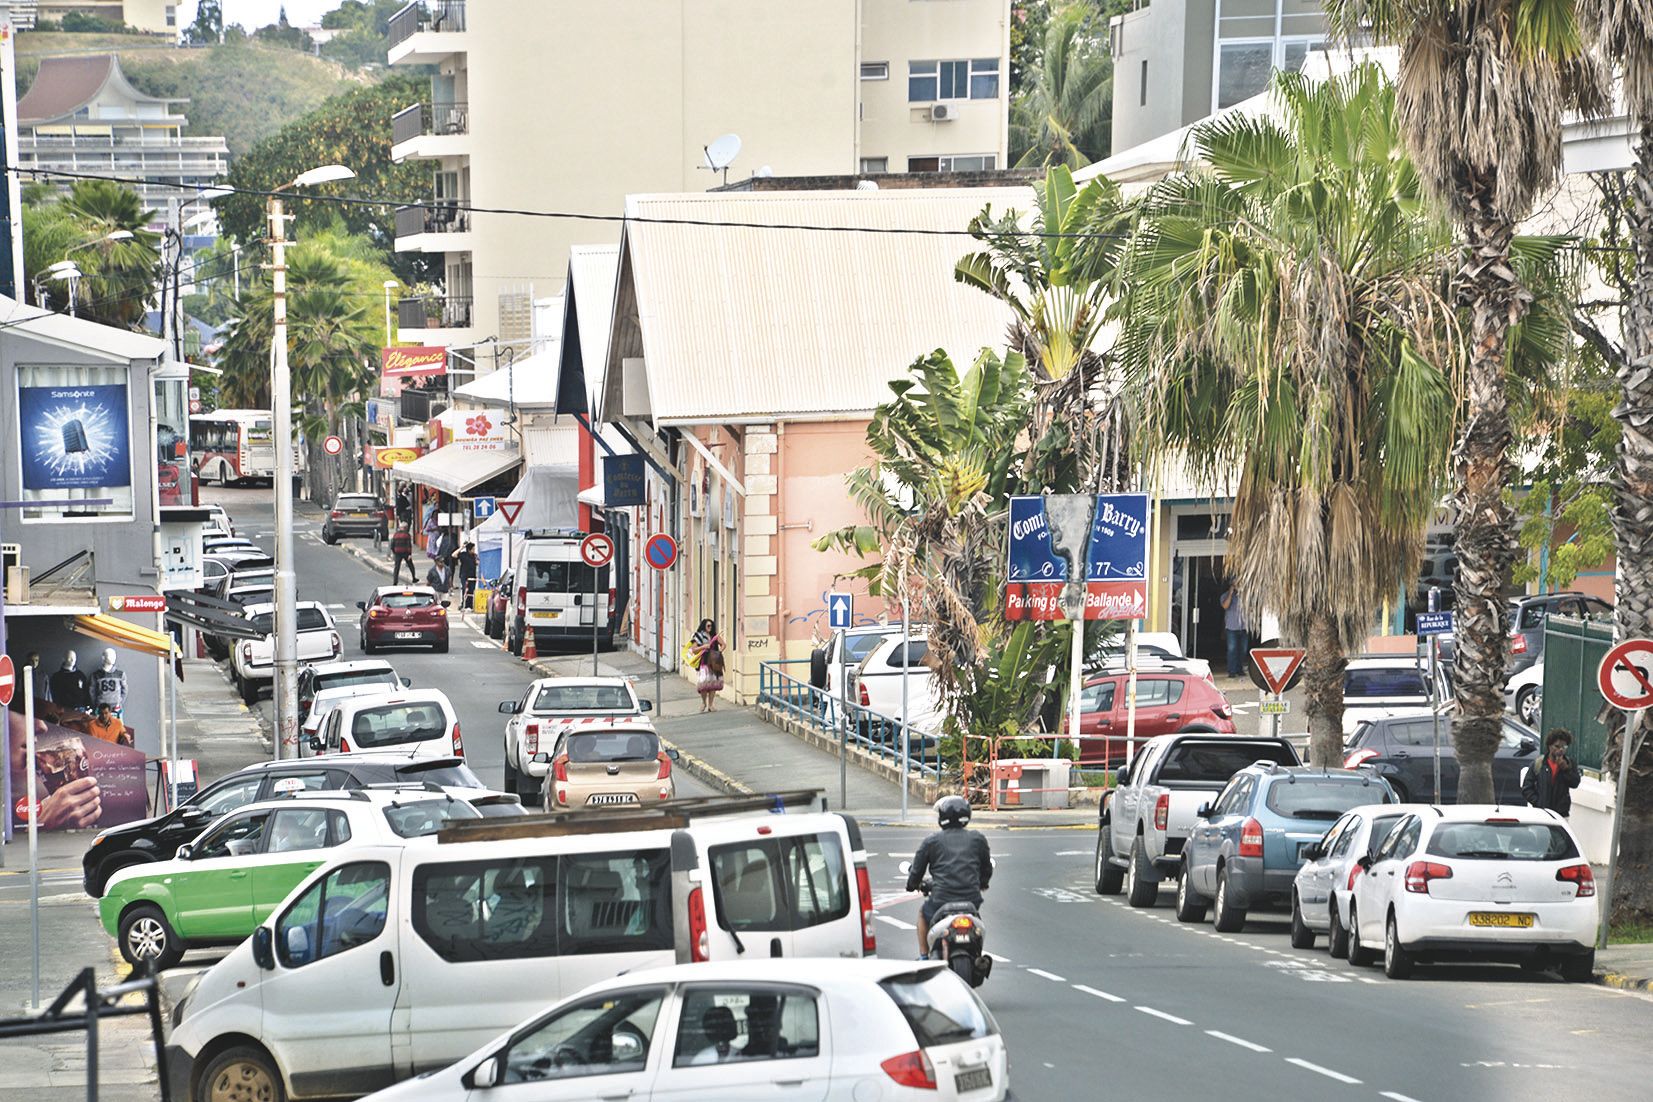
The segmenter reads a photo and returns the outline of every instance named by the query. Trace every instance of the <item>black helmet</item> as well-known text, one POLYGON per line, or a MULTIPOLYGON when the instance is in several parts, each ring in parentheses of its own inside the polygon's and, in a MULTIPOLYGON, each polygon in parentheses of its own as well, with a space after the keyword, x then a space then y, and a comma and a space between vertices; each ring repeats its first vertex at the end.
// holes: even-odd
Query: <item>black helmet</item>
POLYGON ((961 795, 947 795, 938 800, 934 806, 941 829, 962 828, 969 823, 971 816, 971 808, 969 802, 961 795))

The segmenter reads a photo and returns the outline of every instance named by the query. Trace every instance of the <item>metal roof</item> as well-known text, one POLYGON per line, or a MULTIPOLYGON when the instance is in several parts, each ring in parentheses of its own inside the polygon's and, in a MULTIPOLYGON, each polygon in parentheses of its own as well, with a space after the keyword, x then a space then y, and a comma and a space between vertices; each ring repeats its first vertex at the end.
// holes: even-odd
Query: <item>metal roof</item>
POLYGON ((621 363, 625 358, 645 357, 650 413, 657 424, 734 420, 807 419, 868 412, 891 396, 888 386, 914 359, 943 347, 958 361, 971 361, 983 347, 1003 347, 1011 314, 997 299, 954 281, 955 262, 980 246, 963 232, 920 234, 821 231, 809 226, 963 231, 984 206, 1028 212, 1035 206, 1031 188, 995 188, 636 195, 626 198, 628 221, 621 246, 614 329, 610 339, 602 409, 610 418, 620 409, 621 363), (638 218, 758 224, 756 227, 649 223, 638 218))
MULTIPOLYGON (((144 94, 131 85, 122 72, 117 56, 112 53, 86 56, 55 56, 42 58, 37 73, 26 94, 19 99, 16 108, 19 125, 31 125, 61 119, 95 100, 113 79, 121 96, 136 102, 166 104, 189 102, 181 97, 155 97, 144 94)), ((108 119, 87 119, 91 125, 107 124, 108 119)))
MULTIPOLYGON (((620 246, 615 245, 575 246, 571 247, 565 309, 574 311, 579 347, 567 349, 563 357, 563 370, 568 371, 572 365, 568 352, 577 352, 588 409, 596 420, 601 418, 601 399, 614 306, 614 295, 618 272, 620 246)), ((566 321, 563 332, 566 341, 569 330, 566 321)))
POLYGON ((59 346, 77 349, 103 358, 123 361, 161 359, 167 351, 166 342, 155 337, 64 314, 52 312, 0 295, 0 331, 30 336, 59 346))

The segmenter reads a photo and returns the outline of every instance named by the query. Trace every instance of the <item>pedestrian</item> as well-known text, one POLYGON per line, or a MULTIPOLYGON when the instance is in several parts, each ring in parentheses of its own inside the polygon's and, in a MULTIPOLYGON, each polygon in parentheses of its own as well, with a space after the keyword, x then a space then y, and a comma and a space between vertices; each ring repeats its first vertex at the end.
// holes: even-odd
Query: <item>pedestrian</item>
POLYGON ((449 560, 450 578, 457 576, 461 584, 460 608, 469 607, 474 593, 478 560, 474 542, 467 541, 462 548, 451 553, 449 560))
POLYGON ((1224 612, 1224 626, 1226 638, 1226 668, 1228 677, 1239 677, 1244 673, 1248 634, 1248 628, 1237 590, 1232 583, 1219 599, 1224 612))
POLYGON ((413 503, 411 493, 407 485, 403 484, 396 493, 395 502, 395 511, 396 519, 399 524, 411 527, 413 516, 413 503))
POLYGON ((724 642, 718 633, 714 621, 708 618, 702 620, 691 638, 689 649, 691 656, 698 661, 697 691, 701 699, 701 713, 714 712, 716 695, 723 690, 724 660, 724 642))
POLYGON ((409 576, 409 584, 416 584, 417 577, 413 561, 413 541, 411 532, 407 524, 399 524, 391 539, 391 550, 393 558, 392 584, 398 583, 402 564, 406 564, 409 576))
POLYGON ((130 746, 134 741, 119 717, 114 715, 109 705, 105 703, 98 706, 97 715, 89 725, 89 733, 94 737, 107 742, 130 746))
POLYGON ((1581 781, 1580 771, 1575 761, 1567 755, 1573 739, 1572 733, 1563 728, 1553 728, 1547 736, 1545 757, 1531 766, 1522 785, 1522 795, 1533 808, 1552 810, 1562 817, 1569 816, 1571 804, 1571 789, 1577 788, 1581 781))

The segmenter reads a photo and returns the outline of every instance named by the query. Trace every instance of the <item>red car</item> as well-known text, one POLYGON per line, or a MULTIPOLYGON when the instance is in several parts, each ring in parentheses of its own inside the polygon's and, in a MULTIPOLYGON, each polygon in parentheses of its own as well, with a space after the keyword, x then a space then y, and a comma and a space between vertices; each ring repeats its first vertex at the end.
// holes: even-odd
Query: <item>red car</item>
MULTIPOLYGON (((1137 683, 1135 736, 1138 743, 1158 735, 1186 732, 1237 733, 1232 709, 1222 692, 1200 675, 1174 671, 1138 671, 1137 683)), ((1087 679, 1081 694, 1081 723, 1080 762, 1084 764, 1123 763, 1128 758, 1126 675, 1120 670, 1087 679)))
POLYGON ((356 603, 360 611, 360 640, 363 653, 371 654, 383 647, 419 646, 430 645, 439 654, 449 650, 448 602, 429 586, 382 586, 375 589, 369 599, 356 603))

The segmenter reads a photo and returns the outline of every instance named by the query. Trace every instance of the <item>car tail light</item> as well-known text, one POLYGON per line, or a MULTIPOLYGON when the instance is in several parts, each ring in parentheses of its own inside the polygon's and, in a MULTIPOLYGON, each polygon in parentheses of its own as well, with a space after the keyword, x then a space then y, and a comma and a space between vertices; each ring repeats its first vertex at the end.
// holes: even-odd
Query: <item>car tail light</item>
POLYGON ((900 1085, 916 1089, 937 1090, 937 1081, 933 1066, 924 1050, 916 1050, 884 1061, 879 1066, 890 1078, 900 1085))
POLYGON ((662 751, 657 754, 658 767, 657 780, 664 780, 669 778, 671 774, 671 761, 668 755, 662 751))
POLYGON ((1168 793, 1161 793, 1157 798, 1154 811, 1154 823, 1156 830, 1165 831, 1168 825, 1168 816, 1170 801, 1168 793))
POLYGON ((568 756, 565 754, 557 757, 552 764, 554 779, 560 782, 567 782, 569 778, 568 773, 568 756))
POLYGON ((524 737, 526 754, 533 755, 538 753, 539 743, 539 723, 530 723, 525 726, 524 737))
POLYGON ((874 956, 876 952, 876 938, 874 926, 873 895, 871 887, 869 870, 865 863, 857 863, 856 868, 856 880, 860 903, 860 910, 862 922, 863 954, 867 956, 874 956))
POLYGON ((242 658, 244 662, 250 662, 252 658, 252 645, 249 643, 243 643, 241 649, 242 658))
POLYGON ((1510 640, 1510 650, 1511 654, 1518 655, 1527 653, 1528 649, 1527 638, 1522 634, 1518 633, 1513 635, 1510 640))
POLYGON ((330 511, 331 518, 336 519, 341 519, 344 515, 343 511, 336 509, 330 511))
POLYGON ((1239 844, 1238 855, 1244 857, 1263 857, 1263 830, 1261 824, 1253 818, 1249 818, 1242 824, 1239 844))
POLYGON ((857 692, 858 702, 861 707, 870 707, 870 697, 867 689, 865 683, 858 683, 857 688, 857 692))
POLYGON ((1356 864, 1350 867, 1346 885, 1346 890, 1353 891, 1355 881, 1363 870, 1360 865, 1356 864))
POLYGON ((709 962, 709 936, 703 890, 701 887, 694 887, 689 894, 687 904, 691 961, 696 962, 709 962))
POLYGON ((340 745, 340 753, 350 753, 350 748, 346 739, 341 736, 340 745))
POLYGON ((1353 769, 1361 765, 1374 760, 1380 756, 1377 750, 1370 748, 1354 750, 1346 757, 1343 767, 1347 769, 1353 769))
POLYGON ((1575 898, 1593 897, 1595 893, 1595 888, 1593 872, 1589 864, 1578 864, 1559 869, 1556 874, 1557 881, 1571 882, 1575 884, 1577 889, 1575 898))
POLYGON ((1414 861, 1406 869, 1404 882, 1406 891, 1419 894, 1427 894, 1432 881, 1453 878, 1453 871, 1449 866, 1434 862, 1414 861))
POLYGON ((331 646, 332 652, 335 657, 339 655, 342 651, 342 639, 336 631, 330 633, 331 646))
POLYGON ((1221 718, 1227 719, 1231 719, 1233 715, 1233 710, 1230 704, 1225 701, 1212 707, 1212 711, 1221 718))
POLYGON ((526 610, 527 590, 525 586, 518 587, 516 598, 517 602, 517 611, 519 615, 526 615, 526 610))
POLYGON ((455 722, 453 730, 452 741, 455 756, 464 757, 463 739, 461 727, 459 723, 455 722))
POLYGON ((369 609, 368 612, 369 619, 375 619, 379 617, 384 610, 381 608, 376 606, 369 609))
POLYGON ((611 586, 608 591, 608 607, 611 613, 616 606, 617 602, 617 588, 611 586))
POLYGON ((434 612, 437 617, 444 618, 448 615, 448 609, 447 609, 438 605, 434 607, 434 612))

